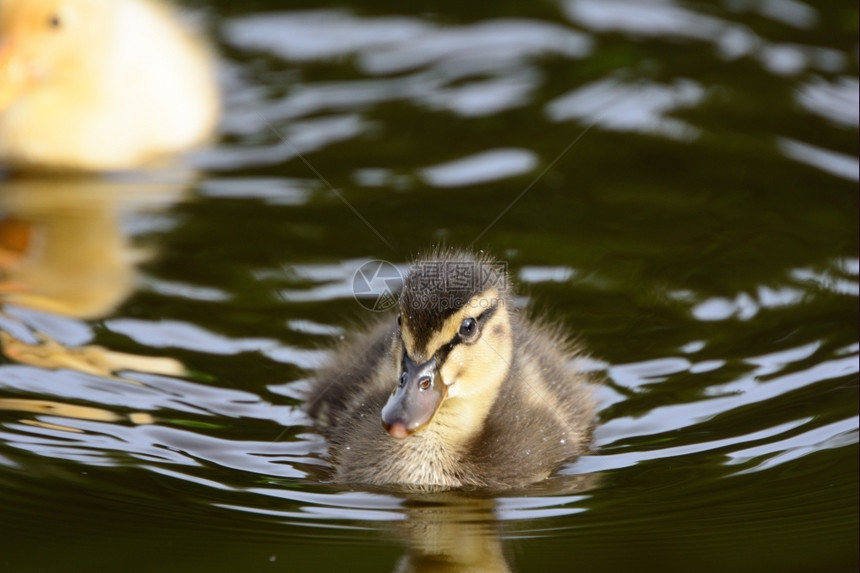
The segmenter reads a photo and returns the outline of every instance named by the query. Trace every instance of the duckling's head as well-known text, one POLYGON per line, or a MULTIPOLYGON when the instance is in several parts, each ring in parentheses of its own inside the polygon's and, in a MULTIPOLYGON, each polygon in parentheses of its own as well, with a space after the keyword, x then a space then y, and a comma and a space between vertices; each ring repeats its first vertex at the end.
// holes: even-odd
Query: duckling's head
POLYGON ((44 84, 58 85, 82 76, 82 67, 96 67, 101 64, 99 58, 107 55, 98 50, 90 50, 85 54, 81 54, 83 49, 105 39, 107 28, 104 23, 107 17, 107 11, 98 7, 110 6, 101 0, 3 0, 0 4, 0 89, 0 111, 12 104, 22 95, 44 84))
POLYGON ((443 251, 413 264, 405 280, 400 298, 399 333, 402 343, 400 374, 393 391, 382 411, 383 426, 394 438, 404 438, 433 424, 449 434, 467 436, 479 429, 510 369, 513 348, 510 300, 505 264, 486 257, 455 251, 443 251))

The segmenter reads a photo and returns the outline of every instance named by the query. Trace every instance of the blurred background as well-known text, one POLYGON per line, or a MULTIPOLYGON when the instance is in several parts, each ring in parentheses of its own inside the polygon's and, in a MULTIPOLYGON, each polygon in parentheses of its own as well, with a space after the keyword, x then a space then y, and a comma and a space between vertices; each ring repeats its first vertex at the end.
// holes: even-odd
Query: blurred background
POLYGON ((205 33, 212 45, 222 113, 213 138, 164 164, 75 174, 7 171, 0 180, 0 570, 17 571, 332 571, 702 571, 856 572, 858 565, 858 10, 856 2, 781 0, 563 0, 524 2, 299 2, 192 0, 180 3, 181 21, 205 33), (561 475, 589 477, 575 492, 544 485, 498 497, 455 494, 425 498, 325 484, 325 444, 300 411, 300 391, 335 343, 373 315, 353 298, 352 278, 359 265, 376 258, 399 265, 437 243, 487 250, 506 262, 518 285, 519 301, 558 321, 591 352, 583 366, 605 379, 593 453, 562 468, 561 475))

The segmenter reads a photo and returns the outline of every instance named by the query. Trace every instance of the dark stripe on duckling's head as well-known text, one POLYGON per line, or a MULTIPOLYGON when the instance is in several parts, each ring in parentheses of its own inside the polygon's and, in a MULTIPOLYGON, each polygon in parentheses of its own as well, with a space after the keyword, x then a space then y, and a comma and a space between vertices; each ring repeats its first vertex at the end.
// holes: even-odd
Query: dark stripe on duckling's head
POLYGON ((509 293, 506 264, 495 260, 482 254, 476 255, 464 251, 447 250, 435 252, 413 263, 405 280, 400 298, 400 309, 403 320, 416 347, 425 349, 433 336, 441 330, 446 320, 481 294, 490 293, 505 300, 487 300, 485 304, 493 306, 506 302, 509 293))

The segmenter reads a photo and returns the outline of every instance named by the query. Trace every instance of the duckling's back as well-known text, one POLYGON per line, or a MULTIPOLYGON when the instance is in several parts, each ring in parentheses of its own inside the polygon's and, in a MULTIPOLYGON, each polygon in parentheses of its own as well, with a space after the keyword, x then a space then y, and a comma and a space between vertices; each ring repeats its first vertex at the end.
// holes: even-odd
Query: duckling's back
MULTIPOLYGON (((356 419, 366 414, 370 403, 383 402, 390 391, 395 379, 394 364, 390 365, 394 332, 390 322, 375 324, 351 343, 345 343, 334 351, 332 362, 318 374, 306 400, 305 409, 315 420, 318 427, 332 439, 347 431, 356 419)), ((376 423, 378 433, 383 434, 381 425, 376 423)))

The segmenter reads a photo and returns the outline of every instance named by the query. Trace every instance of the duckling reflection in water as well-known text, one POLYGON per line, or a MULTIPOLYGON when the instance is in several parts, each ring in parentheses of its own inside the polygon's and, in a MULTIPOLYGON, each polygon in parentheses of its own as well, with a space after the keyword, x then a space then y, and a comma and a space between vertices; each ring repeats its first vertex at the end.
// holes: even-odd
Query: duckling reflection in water
POLYGON ((404 539, 407 551, 395 567, 395 573, 510 573, 498 527, 494 500, 487 498, 469 497, 458 492, 437 492, 421 497, 410 496, 405 501, 407 520, 397 524, 395 535, 404 539))
POLYGON ((16 169, 114 170, 140 166, 189 148, 210 138, 218 119, 219 105, 213 62, 205 45, 188 30, 165 2, 150 0, 1 0, 0 5, 0 160, 16 169))
POLYGON ((132 192, 134 185, 114 185, 98 180, 78 179, 30 178, 2 182, 0 189, 0 303, 8 303, 76 318, 100 318, 108 314, 127 298, 133 290, 136 280, 136 264, 147 259, 147 253, 131 247, 121 228, 120 213, 123 198, 132 192))
MULTIPOLYGON (((122 229, 120 214, 132 205, 151 206, 173 199, 181 193, 185 183, 180 181, 165 183, 119 183, 97 178, 44 178, 4 180, 0 189, 0 317, 12 323, 20 321, 6 314, 5 309, 10 305, 77 319, 96 319, 109 315, 133 292, 137 282, 137 264, 152 254, 132 247, 122 229)), ((115 373, 125 370, 183 376, 187 370, 176 359, 140 356, 110 351, 100 346, 66 347, 37 330, 22 339, 0 329, 0 348, 5 355, 17 362, 45 368, 64 368, 127 381, 115 373)), ((33 330, 21 323, 23 331, 33 330)))
POLYGON ((559 465, 586 452, 594 419, 594 404, 585 375, 569 368, 568 362, 577 355, 558 330, 530 320, 514 310, 505 269, 489 258, 456 251, 441 251, 413 265, 403 285, 397 320, 377 325, 356 344, 343 350, 332 365, 321 373, 310 392, 307 409, 329 440, 336 482, 378 485, 509 488, 521 487, 547 478, 559 465))

